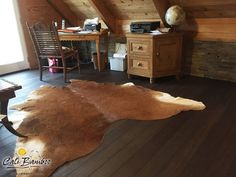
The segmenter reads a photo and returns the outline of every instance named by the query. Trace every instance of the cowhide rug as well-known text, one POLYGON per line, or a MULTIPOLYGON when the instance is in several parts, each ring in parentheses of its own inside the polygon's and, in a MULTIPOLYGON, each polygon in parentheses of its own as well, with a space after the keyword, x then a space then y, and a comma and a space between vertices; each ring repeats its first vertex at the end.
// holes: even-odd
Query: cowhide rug
POLYGON ((122 119, 149 120, 168 118, 182 111, 193 110, 203 110, 205 107, 203 103, 178 97, 173 97, 169 94, 152 90, 131 84, 120 85, 108 84, 102 84, 89 81, 73 80, 69 86, 61 88, 60 87, 44 86, 33 92, 29 98, 25 103, 16 106, 17 109, 26 113, 25 117, 17 130, 21 133, 28 136, 28 138, 18 138, 16 145, 14 158, 18 158, 18 163, 14 163, 18 176, 37 176, 41 175, 45 177, 50 175, 58 167, 68 161, 70 161, 90 153, 99 145, 107 128, 115 121, 122 119))

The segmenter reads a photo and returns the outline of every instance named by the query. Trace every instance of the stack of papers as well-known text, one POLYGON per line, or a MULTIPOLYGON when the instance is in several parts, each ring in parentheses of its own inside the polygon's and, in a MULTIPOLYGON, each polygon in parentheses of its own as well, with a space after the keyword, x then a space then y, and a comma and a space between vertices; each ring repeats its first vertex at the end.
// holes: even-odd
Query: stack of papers
POLYGON ((81 31, 77 33, 81 34, 88 34, 93 32, 91 31, 81 31))
POLYGON ((150 32, 154 35, 156 35, 166 33, 168 33, 170 30, 170 28, 159 28, 156 30, 150 32))
POLYGON ((70 30, 81 31, 83 29, 79 26, 77 27, 67 27, 66 29, 70 30))
POLYGON ((161 34, 163 33, 158 30, 155 30, 150 32, 155 35, 161 34))
POLYGON ((58 29, 58 32, 71 33, 75 33, 80 31, 83 29, 80 27, 69 27, 65 29, 58 29))

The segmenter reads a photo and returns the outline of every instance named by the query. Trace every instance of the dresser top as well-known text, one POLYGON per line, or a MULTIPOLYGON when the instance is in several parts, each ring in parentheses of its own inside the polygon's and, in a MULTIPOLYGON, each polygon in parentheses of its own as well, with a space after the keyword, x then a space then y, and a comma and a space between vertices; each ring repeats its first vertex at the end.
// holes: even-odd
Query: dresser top
POLYGON ((141 38, 152 38, 167 37, 181 36, 184 35, 180 32, 171 32, 158 34, 156 33, 133 33, 129 32, 131 33, 126 33, 126 37, 131 37, 131 38, 133 37, 138 38, 136 37, 141 38))

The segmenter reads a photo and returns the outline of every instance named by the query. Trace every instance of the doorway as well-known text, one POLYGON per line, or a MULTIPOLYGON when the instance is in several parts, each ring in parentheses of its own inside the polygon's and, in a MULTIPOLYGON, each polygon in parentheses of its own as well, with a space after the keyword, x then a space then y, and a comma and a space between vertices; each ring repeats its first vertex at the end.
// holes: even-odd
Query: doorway
POLYGON ((23 36, 23 31, 20 24, 19 10, 18 7, 17 0, 8 0, 2 2, 0 8, 0 21, 1 25, 0 30, 0 35, 1 39, 0 46, 1 51, 0 54, 0 75, 9 73, 29 68, 28 61, 27 63, 26 56, 26 49, 23 36))

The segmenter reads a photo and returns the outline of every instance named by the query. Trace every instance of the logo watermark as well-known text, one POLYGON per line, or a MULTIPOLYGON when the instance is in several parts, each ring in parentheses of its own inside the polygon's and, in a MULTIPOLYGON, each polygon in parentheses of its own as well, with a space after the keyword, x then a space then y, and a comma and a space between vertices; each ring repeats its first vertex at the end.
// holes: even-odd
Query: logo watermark
POLYGON ((35 150, 32 150, 28 152, 26 148, 21 147, 17 149, 17 151, 13 157, 8 156, 2 159, 2 166, 8 169, 15 168, 23 168, 21 169, 30 168, 37 168, 42 167, 49 166, 51 162, 51 159, 43 158, 39 152, 35 150))

